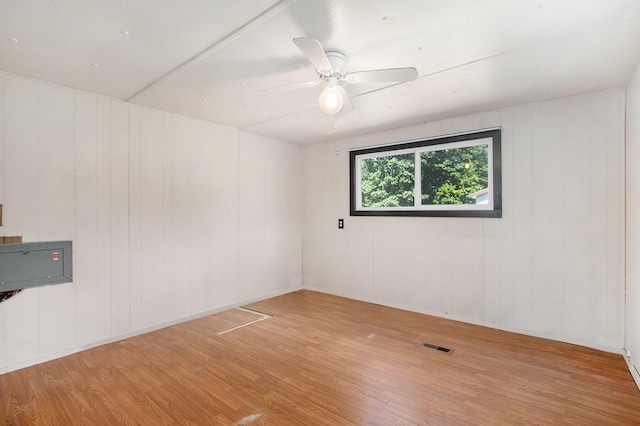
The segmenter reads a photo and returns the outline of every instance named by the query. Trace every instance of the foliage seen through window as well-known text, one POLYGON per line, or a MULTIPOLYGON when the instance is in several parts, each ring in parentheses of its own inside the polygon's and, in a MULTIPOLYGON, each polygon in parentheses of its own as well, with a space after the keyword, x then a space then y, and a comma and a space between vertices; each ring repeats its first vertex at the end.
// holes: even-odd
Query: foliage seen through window
POLYGON ((500 156, 501 132, 498 128, 479 132, 351 151, 350 156, 351 192, 351 215, 403 215, 438 216, 501 217, 501 163, 500 156))

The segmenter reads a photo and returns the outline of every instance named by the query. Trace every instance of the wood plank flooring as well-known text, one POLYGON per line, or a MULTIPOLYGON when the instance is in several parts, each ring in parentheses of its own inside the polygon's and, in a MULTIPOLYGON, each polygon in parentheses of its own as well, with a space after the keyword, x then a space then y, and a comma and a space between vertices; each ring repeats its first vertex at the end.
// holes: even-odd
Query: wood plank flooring
POLYGON ((615 425, 640 425, 640 394, 621 356, 577 346, 495 330, 308 291, 299 291, 246 306, 273 317, 218 335, 223 324, 246 321, 237 312, 214 315, 16 371, 0 376, 0 425, 100 425, 133 424, 148 425, 177 424, 204 425, 524 425, 528 424, 615 425), (456 349, 451 355, 419 347, 424 341, 456 349))

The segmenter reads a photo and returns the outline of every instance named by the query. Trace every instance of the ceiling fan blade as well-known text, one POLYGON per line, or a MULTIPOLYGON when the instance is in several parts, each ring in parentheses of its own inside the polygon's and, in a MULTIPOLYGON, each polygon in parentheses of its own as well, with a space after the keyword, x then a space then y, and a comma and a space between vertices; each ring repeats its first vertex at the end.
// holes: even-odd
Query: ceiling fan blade
POLYGON ((343 97, 343 105, 341 109, 341 112, 347 113, 353 110, 354 106, 346 92, 344 88, 343 87, 339 85, 335 87, 339 90, 343 97))
POLYGON ((324 50, 319 41, 311 38, 303 37, 295 38, 292 40, 304 55, 317 70, 326 71, 331 71, 332 67, 330 62, 324 51, 324 50))
POLYGON ((417 70, 411 66, 406 68, 395 68, 364 71, 352 73, 345 76, 344 80, 350 83, 361 83, 384 82, 401 82, 412 81, 416 79, 418 75, 417 70))
POLYGON ((321 83, 321 80, 311 81, 296 83, 265 89, 260 90, 255 93, 265 93, 265 94, 273 92, 285 91, 297 89, 307 87, 313 87, 321 83))

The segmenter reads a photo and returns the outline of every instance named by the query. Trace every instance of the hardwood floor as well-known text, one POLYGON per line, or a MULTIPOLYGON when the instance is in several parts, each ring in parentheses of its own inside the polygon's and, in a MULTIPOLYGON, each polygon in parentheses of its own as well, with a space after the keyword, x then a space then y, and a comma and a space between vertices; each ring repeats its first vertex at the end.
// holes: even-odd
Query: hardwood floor
POLYGON ((529 424, 640 425, 640 394, 621 356, 577 346, 495 330, 308 291, 299 291, 246 306, 272 316, 225 333, 221 332, 255 320, 254 313, 233 310, 100 347, 0 376, 0 425, 138 424, 247 425, 517 425, 529 424), (424 342, 454 348, 452 355, 419 347, 424 342))

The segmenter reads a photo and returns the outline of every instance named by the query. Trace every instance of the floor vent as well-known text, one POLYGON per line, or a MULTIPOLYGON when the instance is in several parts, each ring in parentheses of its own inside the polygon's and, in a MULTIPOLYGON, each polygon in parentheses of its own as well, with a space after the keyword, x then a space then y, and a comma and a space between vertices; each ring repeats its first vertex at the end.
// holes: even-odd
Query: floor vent
POLYGON ((424 348, 433 350, 448 354, 452 354, 454 350, 454 349, 431 344, 426 342, 419 345, 424 348))

